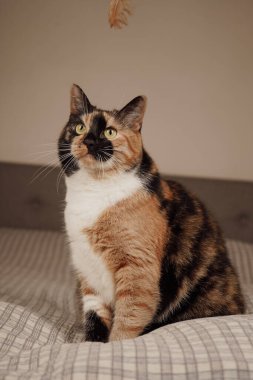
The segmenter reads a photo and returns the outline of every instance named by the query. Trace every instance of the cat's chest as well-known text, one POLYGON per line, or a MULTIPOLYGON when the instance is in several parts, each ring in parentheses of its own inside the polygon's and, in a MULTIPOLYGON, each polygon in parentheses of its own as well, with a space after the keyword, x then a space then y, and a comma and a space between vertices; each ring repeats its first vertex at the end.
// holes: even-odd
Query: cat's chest
POLYGON ((110 199, 101 192, 97 191, 92 193, 84 191, 79 193, 74 191, 67 194, 66 206, 65 211, 65 221, 67 230, 72 239, 84 236, 84 230, 90 227, 95 224, 99 217, 111 204, 110 199))
POLYGON ((83 229, 93 226, 104 211, 111 207, 116 205, 120 201, 132 196, 136 192, 141 189, 141 181, 132 173, 122 173, 116 176, 102 180, 96 180, 92 179, 80 171, 66 179, 67 190, 66 197, 65 220, 68 233, 74 236, 83 233, 83 229))
POLYGON ((112 275, 108 269, 107 264, 97 251, 90 241, 85 230, 95 225, 100 216, 109 208, 113 206, 122 200, 130 197, 141 188, 141 182, 133 175, 126 174, 103 181, 95 181, 88 178, 77 173, 66 180, 67 190, 66 197, 65 220, 66 228, 70 243, 73 264, 77 272, 84 276, 87 281, 103 298, 107 303, 112 302, 114 295, 114 284, 112 275))

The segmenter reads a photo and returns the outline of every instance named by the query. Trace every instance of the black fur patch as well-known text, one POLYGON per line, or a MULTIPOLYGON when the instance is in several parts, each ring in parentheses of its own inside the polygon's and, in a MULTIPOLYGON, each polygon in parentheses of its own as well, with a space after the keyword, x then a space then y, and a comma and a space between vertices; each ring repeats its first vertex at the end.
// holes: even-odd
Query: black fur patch
POLYGON ((143 154, 138 173, 140 177, 144 180, 146 190, 151 193, 156 193, 159 199, 160 197, 161 199, 161 180, 160 175, 158 172, 154 173, 151 173, 152 164, 153 162, 151 158, 145 150, 143 150, 143 154))
POLYGON ((105 130, 106 126, 106 121, 102 113, 97 115, 92 119, 92 123, 90 127, 90 132, 97 138, 99 138, 102 132, 105 130))
POLYGON ((140 175, 145 177, 150 171, 151 169, 152 164, 152 160, 151 158, 145 150, 146 149, 143 149, 143 153, 142 160, 140 165, 139 170, 140 175))
POLYGON ((74 157, 71 153, 71 143, 67 141, 63 138, 60 138, 58 142, 58 155, 62 168, 67 176, 71 175, 79 169, 77 162, 74 157))
POLYGON ((85 314, 85 321, 86 319, 85 325, 85 329, 86 341, 101 342, 107 342, 109 337, 109 331, 106 325, 102 322, 101 318, 97 315, 97 313, 93 311, 89 311, 89 312, 85 314))
POLYGON ((95 159, 99 160, 106 161, 112 157, 113 153, 113 146, 110 140, 103 136, 103 133, 106 128, 106 120, 102 114, 98 114, 93 118, 91 126, 89 132, 85 137, 83 141, 87 146, 89 153, 93 155, 95 159))
POLYGON ((162 262, 161 269, 161 274, 159 286, 160 288, 160 298, 161 296, 160 303, 158 309, 156 313, 158 315, 162 314, 171 302, 176 298, 179 287, 179 282, 175 274, 175 269, 173 265, 170 261, 167 253, 165 255, 162 262))
POLYGON ((166 208, 168 222, 171 227, 170 239, 169 240, 166 251, 168 255, 175 254, 180 251, 180 245, 184 240, 182 237, 183 232, 182 225, 185 218, 196 213, 196 209, 193 198, 189 195, 181 185, 176 183, 173 181, 168 181, 169 186, 173 193, 173 201, 167 201, 164 205, 166 208))
POLYGON ((170 303, 176 299, 182 281, 184 277, 184 274, 178 275, 178 269, 175 265, 175 261, 170 259, 172 255, 180 254, 182 247, 181 245, 184 244, 184 234, 183 225, 185 218, 196 213, 196 207, 192 198, 184 189, 181 185, 176 183, 173 181, 169 181, 169 186, 173 193, 173 200, 171 201, 160 198, 161 209, 166 210, 169 227, 171 225, 170 237, 165 252, 161 267, 161 271, 160 284, 159 283, 161 299, 159 307, 157 311, 157 315, 163 313, 170 303))

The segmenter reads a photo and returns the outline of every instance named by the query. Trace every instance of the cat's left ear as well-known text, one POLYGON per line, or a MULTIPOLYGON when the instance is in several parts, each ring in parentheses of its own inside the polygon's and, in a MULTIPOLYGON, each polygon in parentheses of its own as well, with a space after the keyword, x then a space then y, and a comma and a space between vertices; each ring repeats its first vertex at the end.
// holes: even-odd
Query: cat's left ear
POLYGON ((144 116, 146 108, 147 100, 148 99, 144 96, 137 96, 118 112, 117 117, 122 124, 136 131, 140 131, 141 129, 144 116))

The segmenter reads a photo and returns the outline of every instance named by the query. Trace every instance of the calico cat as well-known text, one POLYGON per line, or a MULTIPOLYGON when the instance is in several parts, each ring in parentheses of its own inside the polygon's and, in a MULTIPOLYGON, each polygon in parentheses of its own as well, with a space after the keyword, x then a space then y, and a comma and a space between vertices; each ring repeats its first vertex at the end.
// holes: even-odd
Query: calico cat
POLYGON ((162 179, 154 162, 143 147, 141 133, 142 124, 146 105, 146 97, 138 96, 119 111, 104 111, 92 105, 80 87, 73 85, 71 93, 71 111, 69 119, 60 136, 58 144, 60 161, 65 175, 67 191, 66 196, 65 222, 71 250, 71 257, 78 281, 77 287, 83 316, 83 322, 86 340, 104 342, 136 337, 166 324, 188 319, 244 313, 244 303, 237 277, 229 260, 220 229, 208 212, 202 202, 178 183, 162 179))

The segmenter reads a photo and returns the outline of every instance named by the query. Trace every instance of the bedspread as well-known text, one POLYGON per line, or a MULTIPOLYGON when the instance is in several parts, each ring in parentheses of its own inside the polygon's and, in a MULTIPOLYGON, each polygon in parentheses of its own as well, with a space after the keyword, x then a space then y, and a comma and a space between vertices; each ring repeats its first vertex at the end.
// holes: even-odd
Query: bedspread
POLYGON ((83 341, 83 333, 77 322, 77 308, 74 295, 74 277, 69 264, 68 247, 62 234, 58 232, 10 229, 0 229, 0 379, 99 379, 103 380, 112 379, 195 379, 253 379, 253 245, 234 241, 227 241, 230 256, 240 276, 247 305, 247 314, 242 315, 197 319, 172 324, 135 339, 103 344, 83 341))

